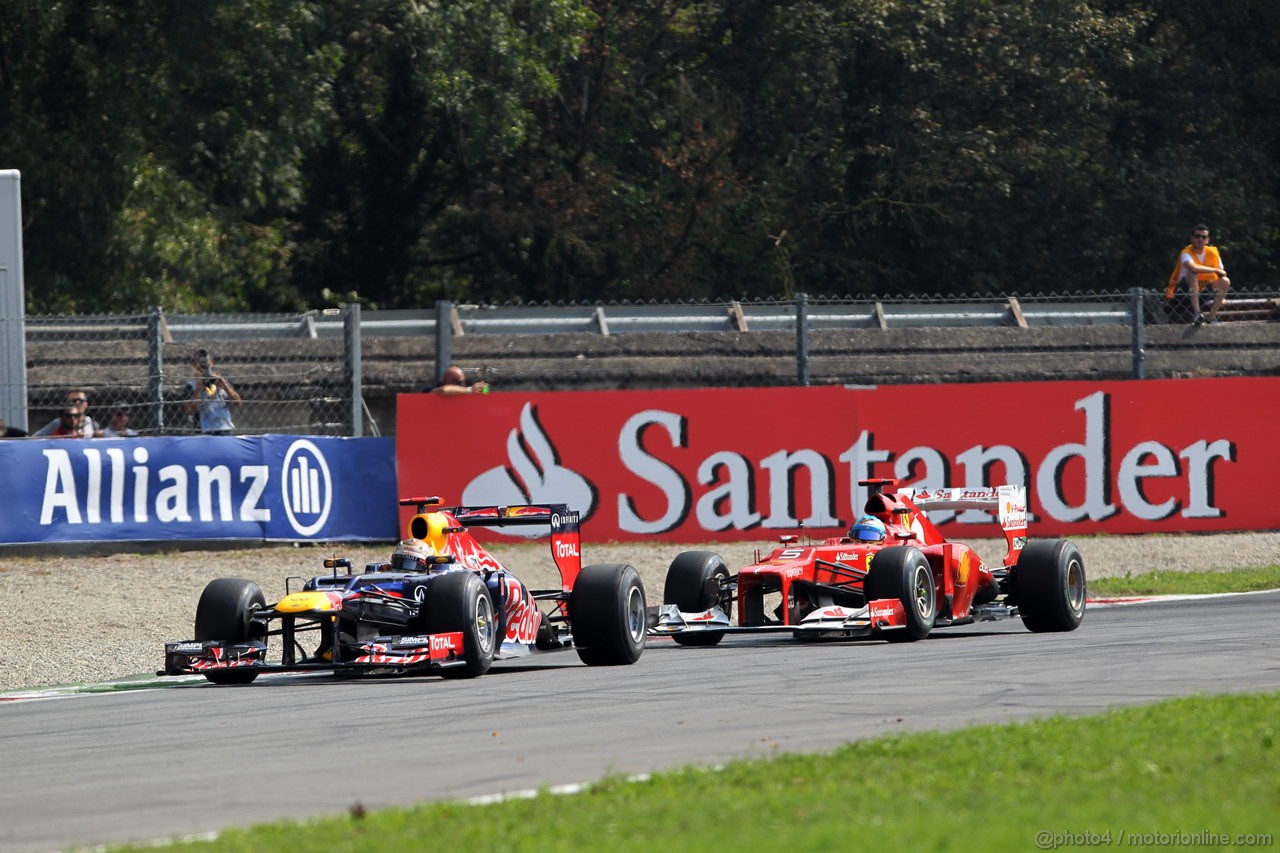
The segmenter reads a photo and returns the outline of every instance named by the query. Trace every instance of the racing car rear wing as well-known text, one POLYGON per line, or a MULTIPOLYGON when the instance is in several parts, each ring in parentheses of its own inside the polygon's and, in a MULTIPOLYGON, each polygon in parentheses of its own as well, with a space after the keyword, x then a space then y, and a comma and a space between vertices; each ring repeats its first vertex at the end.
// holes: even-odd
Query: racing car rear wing
POLYGON ((939 510, 979 510, 995 512, 1009 548, 1003 564, 1010 567, 1015 564, 1027 538, 1027 517, 1025 488, 1017 485, 1001 485, 987 488, 953 488, 925 489, 903 488, 899 493, 922 511, 939 510))
POLYGON ((448 528, 446 532, 459 532, 469 527, 548 526, 550 531, 552 557, 561 575, 563 591, 570 592, 581 569, 580 513, 561 503, 538 505, 494 505, 441 507, 439 496, 400 498, 400 506, 416 506, 416 515, 410 520, 408 528, 411 534, 420 538, 418 531, 430 528, 425 516, 427 512, 447 513, 463 527, 448 528))

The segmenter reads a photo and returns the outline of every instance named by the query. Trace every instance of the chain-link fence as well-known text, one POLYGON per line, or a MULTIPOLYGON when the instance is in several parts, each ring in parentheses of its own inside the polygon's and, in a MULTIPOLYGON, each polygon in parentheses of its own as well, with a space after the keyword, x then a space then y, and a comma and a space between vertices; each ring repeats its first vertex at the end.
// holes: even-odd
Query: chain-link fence
MULTIPOLYGON (((137 316, 31 316, 25 326, 27 421, 31 433, 58 416, 72 389, 87 392, 90 415, 105 427, 116 412, 141 435, 196 433, 200 428, 191 411, 199 390, 192 355, 203 348, 242 400, 231 407, 237 434, 363 435, 395 432, 395 395, 427 389, 450 362, 501 390, 563 390, 1155 378, 1198 376, 1280 375, 1280 292, 1234 291, 1216 326, 1191 326, 1159 292, 1134 290, 1070 295, 973 298, 799 298, 778 301, 663 304, 488 306, 439 303, 431 310, 362 312, 358 306, 306 314, 174 315, 158 309, 137 316)), ((0 383, 13 382, 12 371, 0 368, 0 383)))
POLYGON ((205 390, 206 380, 220 375, 239 401, 228 400, 236 433, 352 434, 352 353, 343 336, 316 335, 313 315, 167 315, 158 309, 144 315, 34 316, 26 319, 26 373, 29 432, 57 419, 73 392, 86 392, 90 415, 102 429, 114 420, 119 429, 143 435, 200 433, 198 411, 202 396, 216 393, 216 383, 205 390), (196 355, 201 351, 212 360, 203 373, 197 370, 196 355))

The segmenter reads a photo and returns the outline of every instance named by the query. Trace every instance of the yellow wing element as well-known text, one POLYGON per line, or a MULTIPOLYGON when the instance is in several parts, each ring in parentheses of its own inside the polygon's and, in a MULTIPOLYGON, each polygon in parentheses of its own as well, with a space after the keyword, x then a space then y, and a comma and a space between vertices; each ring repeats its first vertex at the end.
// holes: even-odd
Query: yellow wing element
POLYGON ((320 611, 328 611, 334 608, 332 598, 325 592, 307 591, 288 594, 276 604, 275 611, 282 613, 296 613, 320 611))

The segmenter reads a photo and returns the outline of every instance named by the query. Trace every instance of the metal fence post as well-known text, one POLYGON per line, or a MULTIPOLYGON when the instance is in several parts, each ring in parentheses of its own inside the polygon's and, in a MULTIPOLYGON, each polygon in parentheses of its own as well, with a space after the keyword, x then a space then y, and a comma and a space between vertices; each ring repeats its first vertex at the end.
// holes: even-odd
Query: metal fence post
POLYGON ((163 307, 153 306, 149 309, 147 319, 148 401, 151 411, 151 419, 154 431, 159 435, 165 432, 164 404, 164 330, 165 324, 163 307))
POLYGON ((1140 380, 1145 379, 1145 315, 1143 295, 1143 289, 1135 286, 1131 291, 1133 378, 1140 380))
POLYGON ((22 248, 21 174, 18 170, 0 169, 0 415, 6 416, 8 425, 33 430, 40 425, 29 423, 27 374, 25 292, 22 248))
POLYGON ((363 437, 362 343, 360 326, 361 314, 361 307, 359 303, 350 303, 343 306, 344 357, 345 382, 350 398, 350 436, 363 437))
POLYGON ((806 388, 809 384, 808 324, 807 311, 807 294, 797 292, 796 301, 797 364, 799 386, 806 388))
POLYGON ((452 361, 451 349, 452 331, 452 302, 448 300, 437 300, 436 305, 435 327, 436 335, 436 345, 435 385, 439 385, 443 380, 445 371, 450 365, 452 361))

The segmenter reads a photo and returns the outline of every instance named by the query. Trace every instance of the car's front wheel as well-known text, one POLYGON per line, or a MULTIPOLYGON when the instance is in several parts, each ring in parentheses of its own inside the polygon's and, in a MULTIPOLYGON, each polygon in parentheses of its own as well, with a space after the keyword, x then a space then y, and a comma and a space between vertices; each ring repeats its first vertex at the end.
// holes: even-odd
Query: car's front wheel
POLYGON ((905 642, 923 639, 928 636, 936 620, 937 598, 933 574, 929 562, 922 552, 911 546, 890 546, 882 549, 873 556, 870 567, 864 581, 864 593, 868 603, 878 599, 897 599, 903 604, 906 622, 906 627, 883 631, 883 638, 890 641, 905 642))
POLYGON ((647 625, 646 602, 643 584, 635 568, 625 564, 601 564, 585 567, 579 574, 569 600, 569 612, 573 641, 579 657, 586 664, 595 666, 624 665, 636 663, 645 647, 647 625))
MULTIPOLYGON (((669 567, 664 584, 663 604, 674 604, 683 612, 700 613, 719 605, 727 616, 731 616, 732 596, 727 590, 726 582, 731 577, 725 560, 717 553, 705 551, 689 551, 678 554, 669 567)), ((718 644, 724 637, 724 631, 697 631, 673 634, 672 639, 679 644, 689 646, 710 646, 718 644)))
MULTIPOLYGON (((258 584, 252 581, 238 578, 220 578, 210 582, 202 593, 197 606, 194 629, 196 641, 221 641, 225 643, 243 643, 255 637, 254 616, 265 607, 265 598, 258 584)), ((246 667, 205 672, 206 680, 216 684, 247 684, 256 679, 258 673, 255 669, 246 667)))
POLYGON ((450 572, 433 580, 428 588, 424 605, 423 626, 428 634, 438 634, 460 632, 463 636, 463 665, 441 669, 441 675, 446 678, 472 678, 482 675, 490 669, 498 644, 498 626, 492 599, 484 583, 478 575, 468 570, 450 572))

